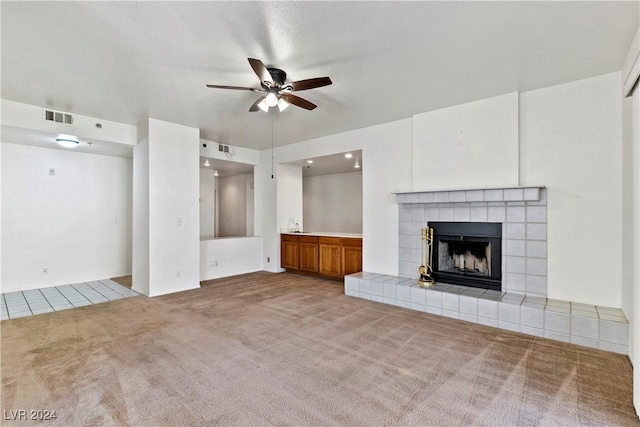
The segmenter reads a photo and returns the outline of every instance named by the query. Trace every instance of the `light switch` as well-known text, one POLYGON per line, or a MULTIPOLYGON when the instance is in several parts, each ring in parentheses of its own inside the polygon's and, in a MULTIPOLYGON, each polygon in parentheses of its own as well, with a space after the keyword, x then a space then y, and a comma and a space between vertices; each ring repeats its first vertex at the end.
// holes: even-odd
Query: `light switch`
POLYGON ((176 226, 182 226, 182 218, 178 217, 176 220, 176 226))

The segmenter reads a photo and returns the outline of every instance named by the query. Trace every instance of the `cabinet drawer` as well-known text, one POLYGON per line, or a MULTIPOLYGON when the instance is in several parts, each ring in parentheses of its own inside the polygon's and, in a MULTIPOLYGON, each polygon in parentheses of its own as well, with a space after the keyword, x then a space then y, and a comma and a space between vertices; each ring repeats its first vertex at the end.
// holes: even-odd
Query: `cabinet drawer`
POLYGON ((341 245, 341 238, 337 237, 328 237, 323 236, 319 237, 319 244, 336 245, 341 245))
POLYGON ((341 245, 344 246, 362 247, 362 239, 360 238, 341 238, 341 245))
POLYGON ((280 238, 284 241, 295 241, 297 242, 299 238, 299 236, 290 235, 286 234, 282 234, 280 238))
POLYGON ((313 243, 317 244, 319 240, 319 237, 317 236, 301 236, 300 235, 299 240, 301 243, 313 243))

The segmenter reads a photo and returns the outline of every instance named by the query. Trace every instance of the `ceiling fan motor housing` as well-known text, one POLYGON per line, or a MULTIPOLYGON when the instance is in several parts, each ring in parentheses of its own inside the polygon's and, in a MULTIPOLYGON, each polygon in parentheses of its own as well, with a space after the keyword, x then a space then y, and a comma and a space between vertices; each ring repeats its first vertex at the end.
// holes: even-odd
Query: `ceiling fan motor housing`
POLYGON ((277 88, 281 88, 284 84, 286 80, 286 72, 280 69, 276 68, 267 68, 267 69, 271 76, 277 88))

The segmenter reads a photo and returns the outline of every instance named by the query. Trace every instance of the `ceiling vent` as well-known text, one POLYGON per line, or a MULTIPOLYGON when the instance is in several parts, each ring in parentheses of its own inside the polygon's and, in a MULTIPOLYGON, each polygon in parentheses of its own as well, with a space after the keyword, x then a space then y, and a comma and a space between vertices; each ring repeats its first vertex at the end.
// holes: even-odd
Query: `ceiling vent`
POLYGON ((227 145, 219 144, 219 150, 220 152, 229 153, 229 146, 227 145))
POLYGON ((70 114, 58 111, 51 110, 47 109, 44 109, 44 120, 58 123, 69 124, 73 124, 73 116, 70 114))

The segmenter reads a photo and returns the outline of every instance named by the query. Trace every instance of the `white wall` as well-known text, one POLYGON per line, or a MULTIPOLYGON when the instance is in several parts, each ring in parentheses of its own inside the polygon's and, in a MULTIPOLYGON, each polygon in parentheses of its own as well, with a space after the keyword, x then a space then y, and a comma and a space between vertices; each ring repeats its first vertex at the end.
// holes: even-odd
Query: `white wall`
POLYGON ((499 96, 413 116, 413 190, 462 189, 518 186, 518 93, 499 96))
POLYGON ((218 237, 228 237, 247 236, 247 189, 248 185, 253 179, 252 175, 243 174, 223 177, 218 177, 218 237))
POLYGON ((132 175, 132 159, 79 153, 72 151, 2 143, 2 292, 7 292, 109 278, 131 273, 132 175), (50 168, 55 169, 55 175, 50 175, 50 168), (49 272, 43 275, 43 268, 49 272))
POLYGON ((216 198, 216 185, 217 181, 214 175, 215 171, 209 168, 200 168, 200 184, 199 188, 200 194, 200 238, 213 238, 215 235, 215 220, 216 198))
POLYGON ((140 130, 144 129, 144 135, 141 136, 142 139, 134 149, 133 156, 133 193, 134 197, 133 208, 133 223, 132 248, 132 289, 144 295, 149 295, 150 266, 149 251, 150 249, 149 234, 149 143, 147 129, 141 126, 140 130))
POLYGON ((606 75, 520 94, 521 176, 523 185, 547 185, 548 203, 548 298, 615 307, 621 307, 622 234, 622 131, 620 73, 612 73, 606 75))
POLYGON ((303 177, 303 222, 306 231, 362 233, 362 171, 356 172, 318 176, 303 177))
POLYGON ((292 223, 298 223, 302 230, 304 226, 303 221, 303 188, 302 169, 300 166, 284 164, 278 164, 276 168, 277 170, 277 215, 278 229, 282 228, 286 228, 292 223))
POLYGON ((204 239, 200 243, 200 280, 207 280, 263 270, 262 237, 241 237, 239 238, 204 239))
MULTIPOLYGON (((146 227, 148 222, 148 255, 137 253, 145 250, 145 242, 134 242, 134 286, 138 279, 135 274, 138 269, 148 269, 148 296, 155 296, 199 287, 199 210, 198 206, 199 190, 199 129, 192 128, 154 119, 148 119, 148 201, 143 200, 146 196, 141 177, 141 192, 134 194, 134 203, 143 205, 148 202, 148 220, 143 217, 137 218, 134 227, 146 227), (148 265, 135 266, 136 262, 143 262, 147 256, 148 265)), ((134 150, 134 157, 145 153, 139 150, 134 150)), ((142 237, 136 233, 134 239, 142 237)))

